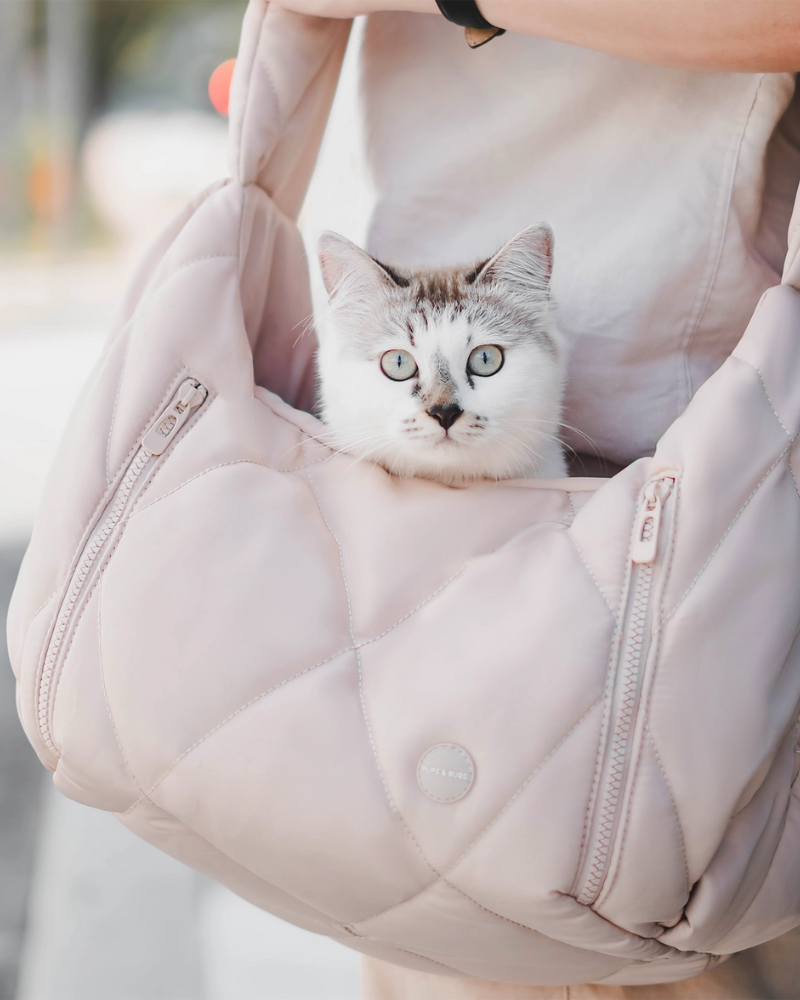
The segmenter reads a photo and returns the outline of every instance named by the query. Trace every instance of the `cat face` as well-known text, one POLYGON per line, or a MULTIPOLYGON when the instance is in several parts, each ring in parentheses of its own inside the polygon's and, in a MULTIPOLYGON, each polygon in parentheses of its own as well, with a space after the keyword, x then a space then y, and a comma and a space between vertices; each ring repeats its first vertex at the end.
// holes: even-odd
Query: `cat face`
POLYGON ((372 460, 396 475, 428 477, 454 486, 484 478, 566 474, 557 438, 562 396, 562 344, 552 319, 548 285, 551 268, 552 233, 545 225, 524 229, 488 261, 468 267, 440 270, 404 270, 379 263, 344 238, 329 232, 320 237, 319 250, 323 279, 330 298, 330 313, 318 356, 322 416, 334 446, 357 457, 372 460))

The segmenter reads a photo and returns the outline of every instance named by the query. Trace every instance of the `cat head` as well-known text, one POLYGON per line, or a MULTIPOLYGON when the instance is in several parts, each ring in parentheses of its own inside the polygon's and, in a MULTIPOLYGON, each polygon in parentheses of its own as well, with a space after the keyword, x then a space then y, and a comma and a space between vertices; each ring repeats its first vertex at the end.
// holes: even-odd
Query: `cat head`
POLYGON ((495 479, 552 473, 554 451, 561 457, 557 440, 562 396, 562 343, 553 320, 549 289, 552 262, 552 231, 544 224, 525 228, 488 260, 465 267, 411 270, 380 263, 352 243, 335 233, 323 233, 318 245, 323 281, 329 296, 329 310, 318 357, 321 413, 334 447, 380 464, 396 475, 425 477, 456 485, 483 478, 495 479))

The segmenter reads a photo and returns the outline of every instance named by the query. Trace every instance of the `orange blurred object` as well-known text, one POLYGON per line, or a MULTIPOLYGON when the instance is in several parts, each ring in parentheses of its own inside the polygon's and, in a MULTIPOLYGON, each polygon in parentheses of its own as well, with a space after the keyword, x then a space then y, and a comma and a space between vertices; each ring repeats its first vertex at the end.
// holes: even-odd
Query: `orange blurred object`
POLYGON ((68 160, 39 157, 30 167, 27 180, 29 202, 37 219, 47 223, 54 223, 64 218, 68 213, 72 204, 75 187, 74 173, 68 160))
POLYGON ((216 111, 223 115, 228 115, 230 89, 233 72, 237 59, 229 59, 219 65, 213 72, 209 80, 208 91, 210 100, 216 111))

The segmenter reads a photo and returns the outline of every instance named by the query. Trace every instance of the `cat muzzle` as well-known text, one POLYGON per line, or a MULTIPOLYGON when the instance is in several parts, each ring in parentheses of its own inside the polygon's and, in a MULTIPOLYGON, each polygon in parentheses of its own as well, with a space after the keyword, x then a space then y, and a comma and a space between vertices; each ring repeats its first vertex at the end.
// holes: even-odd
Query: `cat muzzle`
POLYGON ((427 410, 428 415, 438 422, 446 432, 464 412, 461 407, 456 404, 450 404, 448 405, 436 405, 427 410))

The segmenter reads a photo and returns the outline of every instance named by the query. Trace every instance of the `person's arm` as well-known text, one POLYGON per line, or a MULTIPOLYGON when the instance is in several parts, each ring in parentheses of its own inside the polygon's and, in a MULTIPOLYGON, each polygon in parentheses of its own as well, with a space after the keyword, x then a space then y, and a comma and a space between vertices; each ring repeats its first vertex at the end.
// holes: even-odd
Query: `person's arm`
MULTIPOLYGON (((478 0, 479 10, 490 23, 510 31, 556 40, 652 64, 690 69, 756 72, 800 71, 800 0, 478 0)), ((383 10, 407 10, 439 14, 434 0, 278 0, 281 5, 304 13, 332 17, 347 17, 383 10)), ((502 46, 502 37, 490 44, 502 46)))

